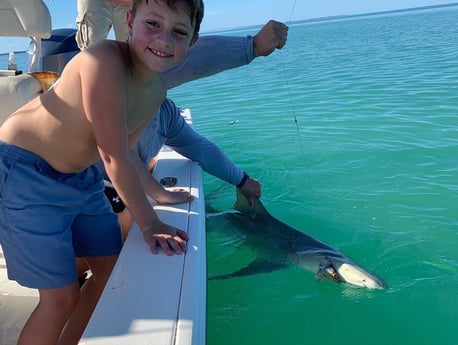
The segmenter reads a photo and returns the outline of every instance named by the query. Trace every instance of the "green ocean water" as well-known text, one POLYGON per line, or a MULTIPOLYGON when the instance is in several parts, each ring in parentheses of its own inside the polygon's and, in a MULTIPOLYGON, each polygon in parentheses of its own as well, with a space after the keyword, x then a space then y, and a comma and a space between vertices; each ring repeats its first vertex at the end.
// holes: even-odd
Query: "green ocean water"
MULTIPOLYGON (((268 58, 259 58, 249 65, 182 86, 170 92, 169 96, 180 106, 191 108, 197 130, 219 145, 237 164, 263 184, 262 202, 275 217, 341 250, 357 262, 381 276, 390 285, 386 291, 369 291, 317 280, 312 273, 295 268, 259 275, 208 282, 207 337, 208 345, 349 344, 356 345, 379 344, 458 344, 455 329, 458 321, 458 7, 291 25, 287 47, 268 58)), ((238 231, 219 217, 207 217, 208 276, 232 272, 248 264, 255 256, 238 231)), ((208 209, 229 210, 235 201, 234 188, 211 176, 205 175, 205 192, 208 209)), ((230 33, 242 35, 258 31, 254 29, 230 33)))

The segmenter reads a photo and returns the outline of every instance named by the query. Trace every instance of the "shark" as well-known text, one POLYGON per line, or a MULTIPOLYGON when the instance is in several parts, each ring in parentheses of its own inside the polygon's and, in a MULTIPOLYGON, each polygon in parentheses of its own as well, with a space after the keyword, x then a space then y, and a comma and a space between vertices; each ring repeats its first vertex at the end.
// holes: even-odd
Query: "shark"
POLYGON ((336 283, 344 283, 357 287, 372 289, 385 289, 389 286, 380 278, 362 267, 340 251, 313 237, 277 219, 270 214, 258 198, 253 198, 254 205, 250 206, 248 199, 236 188, 237 199, 233 211, 223 212, 224 216, 242 232, 247 238, 246 243, 256 251, 257 257, 247 266, 229 274, 220 275, 208 278, 211 280, 224 279, 262 273, 266 273, 296 265, 314 273, 316 278, 320 280, 329 280, 336 283))

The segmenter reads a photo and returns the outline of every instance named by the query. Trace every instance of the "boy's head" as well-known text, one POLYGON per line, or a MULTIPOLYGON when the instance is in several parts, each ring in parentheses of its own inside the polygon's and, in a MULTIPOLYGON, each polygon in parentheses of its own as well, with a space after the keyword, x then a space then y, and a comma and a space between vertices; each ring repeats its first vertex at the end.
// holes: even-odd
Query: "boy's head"
POLYGON ((182 9, 187 13, 194 27, 193 38, 197 37, 200 29, 200 25, 202 21, 204 13, 204 6, 202 0, 132 0, 132 14, 135 15, 138 6, 143 2, 147 4, 151 1, 162 2, 166 4, 170 9, 175 10, 182 9))

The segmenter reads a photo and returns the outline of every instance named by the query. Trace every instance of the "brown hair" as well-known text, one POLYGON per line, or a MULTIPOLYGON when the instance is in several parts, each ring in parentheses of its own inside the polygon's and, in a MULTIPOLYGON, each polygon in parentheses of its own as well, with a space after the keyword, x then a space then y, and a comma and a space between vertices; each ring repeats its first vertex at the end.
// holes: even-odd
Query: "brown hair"
MULTIPOLYGON (((204 13, 204 5, 202 0, 151 0, 157 2, 161 1, 166 3, 168 7, 175 11, 181 6, 189 16, 194 27, 193 37, 195 37, 199 32, 204 13)), ((143 1, 148 4, 150 0, 132 0, 132 6, 131 8, 134 16, 138 7, 143 1)))

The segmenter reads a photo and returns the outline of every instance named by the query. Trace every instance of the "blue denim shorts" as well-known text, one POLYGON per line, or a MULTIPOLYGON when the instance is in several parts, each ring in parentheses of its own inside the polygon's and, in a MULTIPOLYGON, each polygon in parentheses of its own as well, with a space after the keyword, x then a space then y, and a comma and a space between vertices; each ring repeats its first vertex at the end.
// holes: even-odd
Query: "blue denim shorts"
POLYGON ((57 171, 44 160, 35 154, 16 146, 0 142, 0 241, 7 264, 8 277, 27 287, 41 289, 59 288, 77 280, 75 256, 105 256, 118 254, 122 246, 122 236, 117 216, 113 212, 111 206, 104 194, 104 186, 101 172, 94 166, 77 173, 62 173, 57 171))

